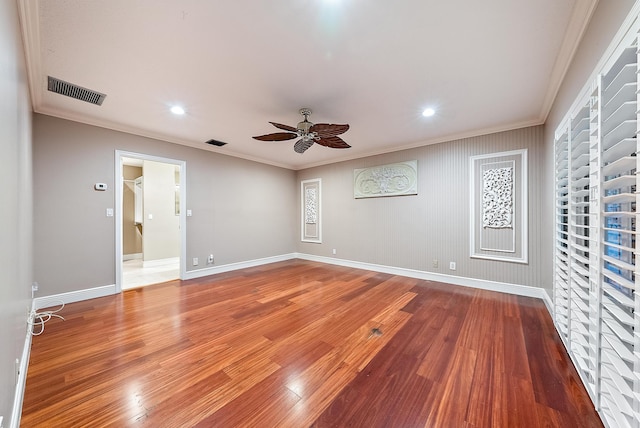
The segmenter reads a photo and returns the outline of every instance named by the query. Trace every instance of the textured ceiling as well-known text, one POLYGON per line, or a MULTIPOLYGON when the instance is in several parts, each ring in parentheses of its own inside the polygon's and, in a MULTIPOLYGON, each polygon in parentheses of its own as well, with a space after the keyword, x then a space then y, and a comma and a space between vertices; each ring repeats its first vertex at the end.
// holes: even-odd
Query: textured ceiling
POLYGON ((447 0, 406 0, 395 2, 379 0, 216 0, 135 0, 19 0, 33 105, 37 112, 295 169, 544 122, 559 84, 597 0, 447 0), (293 141, 259 142, 250 137, 277 131, 267 121, 295 125, 301 118, 297 111, 302 107, 312 108, 312 123, 348 123, 352 128, 342 136, 353 148, 337 150, 315 145, 303 154, 293 152, 293 141), (47 91, 47 79, 49 75, 108 95, 100 107, 47 91), (172 104, 183 105, 187 114, 177 117, 168 111, 172 104), (211 138, 229 143, 220 149, 203 144, 211 138), (435 107, 436 115, 428 119, 420 116, 425 107, 435 107))

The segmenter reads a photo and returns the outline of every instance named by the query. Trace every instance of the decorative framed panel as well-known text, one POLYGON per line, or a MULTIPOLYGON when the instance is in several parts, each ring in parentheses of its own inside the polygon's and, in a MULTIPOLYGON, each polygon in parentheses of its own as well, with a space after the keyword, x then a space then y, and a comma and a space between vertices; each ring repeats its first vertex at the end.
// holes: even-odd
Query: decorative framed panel
POLYGON ((528 263, 527 178, 527 149, 496 153, 486 155, 472 156, 470 160, 470 253, 470 257, 522 263, 528 263))
POLYGON ((354 199, 363 198, 393 196, 408 195, 417 195, 417 160, 403 162, 360 169, 354 169, 354 199))
POLYGON ((304 242, 322 243, 321 226, 321 178, 306 180, 301 181, 301 240, 304 242))

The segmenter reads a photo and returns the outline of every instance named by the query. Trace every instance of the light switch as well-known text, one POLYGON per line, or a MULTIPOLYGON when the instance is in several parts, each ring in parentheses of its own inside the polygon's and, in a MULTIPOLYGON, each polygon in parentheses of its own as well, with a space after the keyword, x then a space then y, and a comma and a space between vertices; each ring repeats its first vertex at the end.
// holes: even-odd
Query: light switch
POLYGON ((187 217, 191 217, 192 215, 192 210, 188 209, 186 213, 187 217))
POLYGON ((108 217, 112 217, 114 216, 114 212, 113 208, 107 208, 106 211, 106 216, 108 217))
POLYGON ((153 214, 148 214, 148 219, 151 220, 153 219, 153 214))

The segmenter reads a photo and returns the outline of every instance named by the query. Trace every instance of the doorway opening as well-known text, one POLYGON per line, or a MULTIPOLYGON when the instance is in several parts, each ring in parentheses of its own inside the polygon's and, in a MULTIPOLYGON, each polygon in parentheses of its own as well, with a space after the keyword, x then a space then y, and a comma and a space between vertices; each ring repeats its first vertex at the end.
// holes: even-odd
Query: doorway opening
POLYGON ((116 151, 116 176, 119 181, 116 190, 116 290, 120 291, 171 280, 184 278, 186 266, 185 233, 185 183, 186 165, 184 161, 128 152, 116 151))

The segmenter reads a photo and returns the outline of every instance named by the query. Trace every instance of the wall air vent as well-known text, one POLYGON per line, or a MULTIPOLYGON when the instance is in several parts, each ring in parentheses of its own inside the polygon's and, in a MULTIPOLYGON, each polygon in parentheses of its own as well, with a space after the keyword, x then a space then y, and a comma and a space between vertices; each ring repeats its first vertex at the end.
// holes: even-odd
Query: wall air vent
POLYGON ((48 76, 48 90, 53 92, 97 105, 101 106, 107 95, 98 92, 75 85, 50 76, 48 76))
POLYGON ((204 143, 216 146, 221 147, 227 144, 228 143, 220 141, 213 139, 211 139, 207 141, 204 143))

